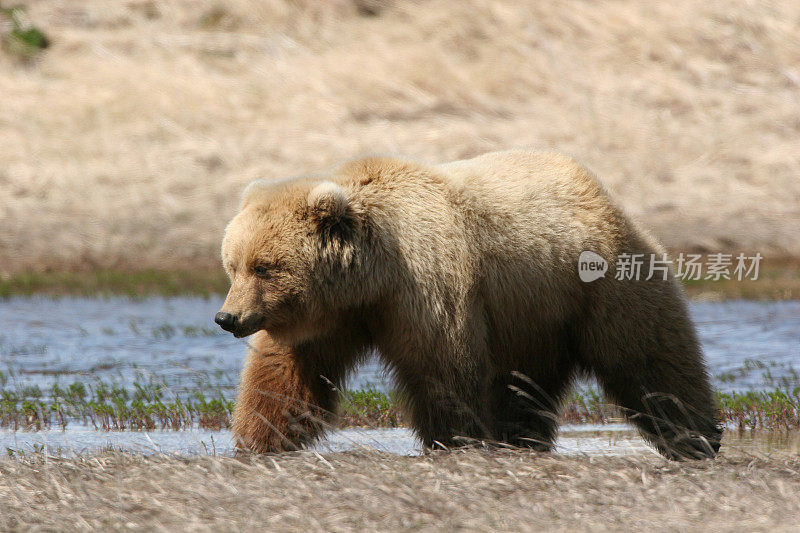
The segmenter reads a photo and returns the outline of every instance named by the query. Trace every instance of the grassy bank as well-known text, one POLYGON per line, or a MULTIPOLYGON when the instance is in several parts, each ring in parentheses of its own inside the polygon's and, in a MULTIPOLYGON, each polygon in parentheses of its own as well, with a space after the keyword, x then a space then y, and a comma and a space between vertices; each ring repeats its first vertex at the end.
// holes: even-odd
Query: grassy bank
POLYGON ((763 260, 760 266, 758 280, 739 280, 734 279, 714 281, 710 280, 687 280, 683 282, 684 289, 691 299, 712 300, 744 299, 763 300, 785 300, 800 299, 800 259, 794 258, 774 258, 763 260))
MULTIPOLYGON (((176 393, 154 379, 137 381, 130 387, 100 380, 84 382, 76 381, 68 385, 56 384, 45 390, 37 386, 9 387, 5 375, 0 374, 0 427, 18 430, 36 430, 48 428, 65 428, 72 423, 87 425, 99 430, 117 430, 184 429, 188 428, 219 429, 229 427, 235 405, 221 389, 203 385, 176 393)), ((740 393, 717 393, 724 423, 741 431, 788 431, 800 429, 800 387, 793 390, 754 391, 740 393)), ((340 401, 340 425, 364 427, 400 427, 406 423, 401 407, 393 394, 368 389, 342 391, 340 401)), ((623 420, 620 411, 595 390, 588 389, 575 393, 564 402, 560 415, 564 422, 576 424, 604 424, 623 420)))
POLYGON ((3 201, 0 270, 59 269, 65 264, 111 267, 123 265, 196 267, 198 259, 215 258, 224 229, 248 181, 322 172, 339 161, 367 153, 403 154, 432 164, 518 146, 554 149, 575 155, 598 174, 625 210, 640 220, 671 249, 744 251, 800 256, 800 191, 797 126, 800 43, 796 37, 797 3, 687 0, 679 2, 486 2, 482 0, 407 2, 368 0, 251 2, 242 0, 28 2, 0 1, 6 9, 21 4, 26 21, 0 23, 0 197, 3 201))
MULTIPOLYGON (((0 274, 0 298, 37 295, 54 296, 124 296, 133 297, 156 296, 205 296, 227 293, 229 282, 223 270, 219 268, 176 269, 114 270, 107 269, 45 272, 23 272, 0 274)), ((717 280, 684 281, 684 288, 691 298, 709 300, 742 299, 771 300, 800 299, 800 258, 783 258, 779 259, 765 259, 762 263, 757 281, 717 280)))
POLYGON ((151 269, 141 270, 110 270, 106 269, 73 271, 41 272, 22 272, 4 275, 0 275, 0 297, 44 295, 45 296, 84 296, 88 297, 119 296, 135 297, 154 296, 207 296, 226 293, 229 287, 229 281, 221 267, 216 269, 166 270, 151 269))
POLYGON ((462 450, 409 457, 366 451, 321 455, 305 452, 268 456, 174 458, 166 455, 146 456, 109 452, 61 459, 33 453, 0 460, 0 530, 235 530, 312 531, 381 530, 511 531, 543 529, 549 531, 658 531, 663 530, 788 531, 800 524, 800 459, 797 455, 741 453, 727 445, 725 454, 714 461, 670 463, 656 457, 563 456, 511 450, 462 450))

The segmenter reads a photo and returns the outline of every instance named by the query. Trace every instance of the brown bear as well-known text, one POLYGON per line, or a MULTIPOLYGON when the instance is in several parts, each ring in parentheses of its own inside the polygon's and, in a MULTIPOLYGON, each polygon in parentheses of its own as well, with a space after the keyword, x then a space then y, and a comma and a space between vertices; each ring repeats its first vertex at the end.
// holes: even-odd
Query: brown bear
POLYGON ((520 150, 495 153, 433 167, 400 158, 374 157, 347 162, 325 176, 250 184, 240 210, 227 228, 222 247, 223 263, 233 285, 215 321, 238 337, 254 335, 241 382, 233 428, 239 446, 260 452, 290 449, 312 442, 330 425, 336 409, 337 391, 358 362, 375 349, 395 380, 412 425, 425 446, 448 447, 469 442, 500 442, 548 450, 556 435, 558 405, 576 375, 592 375, 654 446, 668 458, 711 457, 718 451, 721 433, 707 371, 681 288, 668 269, 655 268, 663 249, 625 216, 590 172, 564 154, 520 150), (578 264, 583 251, 609 267, 603 277, 582 281, 578 264), (640 276, 616 275, 619 257, 640 253, 640 276))

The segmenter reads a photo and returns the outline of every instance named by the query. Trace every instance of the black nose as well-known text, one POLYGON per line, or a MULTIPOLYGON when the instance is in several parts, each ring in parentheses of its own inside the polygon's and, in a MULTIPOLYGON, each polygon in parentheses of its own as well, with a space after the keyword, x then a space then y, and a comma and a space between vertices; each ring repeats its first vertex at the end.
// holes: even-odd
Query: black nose
POLYGON ((227 331, 231 331, 235 327, 237 320, 236 316, 229 313, 220 312, 215 315, 215 322, 227 331))

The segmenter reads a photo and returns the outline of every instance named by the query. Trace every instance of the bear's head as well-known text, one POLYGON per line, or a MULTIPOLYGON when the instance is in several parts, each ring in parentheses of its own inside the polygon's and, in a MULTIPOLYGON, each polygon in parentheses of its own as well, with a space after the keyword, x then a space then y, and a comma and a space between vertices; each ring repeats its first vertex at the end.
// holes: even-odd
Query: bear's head
POLYGON ((223 265, 231 281, 231 288, 215 322, 238 337, 245 337, 263 329, 285 342, 299 342, 325 332, 343 309, 351 308, 370 295, 370 282, 365 275, 363 249, 366 245, 364 227, 365 217, 363 211, 344 186, 333 181, 307 178, 280 183, 256 181, 246 189, 240 211, 227 226, 222 246, 223 265))

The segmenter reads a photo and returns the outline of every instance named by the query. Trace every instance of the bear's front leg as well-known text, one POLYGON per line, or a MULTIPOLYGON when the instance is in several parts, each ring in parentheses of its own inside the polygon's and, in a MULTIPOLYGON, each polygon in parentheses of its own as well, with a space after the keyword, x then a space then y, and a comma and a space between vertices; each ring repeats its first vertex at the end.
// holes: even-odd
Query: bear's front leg
MULTIPOLYGON (((428 358, 426 373, 413 365, 395 364, 395 376, 410 416, 412 425, 425 447, 430 448, 444 447, 448 448, 473 444, 480 441, 494 441, 489 413, 488 391, 486 385, 486 370, 478 365, 471 365, 461 360, 461 364, 450 365, 428 358)), ((421 350, 417 353, 427 354, 431 352, 421 350)), ((447 353, 446 347, 439 353, 447 353)))
POLYGON ((249 351, 241 377, 238 397, 234 411, 232 428, 237 448, 262 453, 295 450, 317 439, 335 418, 331 412, 335 407, 336 393, 328 387, 309 369, 295 349, 279 344, 262 330, 252 337, 249 351))

